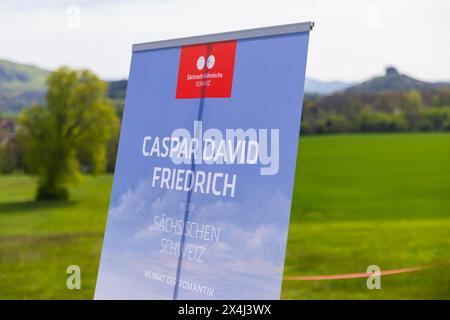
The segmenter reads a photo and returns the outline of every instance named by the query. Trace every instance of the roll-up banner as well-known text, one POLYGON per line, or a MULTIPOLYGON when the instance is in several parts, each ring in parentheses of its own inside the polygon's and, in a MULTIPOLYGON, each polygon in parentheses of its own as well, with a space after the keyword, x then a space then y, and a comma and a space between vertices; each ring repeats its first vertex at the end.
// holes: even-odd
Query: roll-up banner
POLYGON ((133 45, 133 52, 112 192, 95 294, 95 299, 279 299, 281 288, 297 154, 309 35, 313 23, 308 22, 133 45))

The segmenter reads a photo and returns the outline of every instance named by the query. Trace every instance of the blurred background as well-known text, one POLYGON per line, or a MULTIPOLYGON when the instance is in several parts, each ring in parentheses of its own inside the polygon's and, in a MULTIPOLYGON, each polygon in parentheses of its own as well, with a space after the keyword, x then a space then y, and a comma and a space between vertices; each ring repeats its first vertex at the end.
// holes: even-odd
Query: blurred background
POLYGON ((317 24, 311 34, 300 141, 282 294, 282 299, 450 299, 450 43, 447 39, 450 28, 450 3, 444 0, 408 1, 345 0, 341 1, 208 1, 204 0, 86 1, 22 0, 0 2, 0 299, 89 299, 93 297, 114 169, 115 156, 126 90, 132 43, 312 20, 317 24), (410 271, 381 277, 381 290, 368 290, 365 278, 309 280, 305 276, 365 273, 369 265, 378 265, 382 270, 410 271), (81 290, 67 290, 68 265, 78 265, 81 269, 81 290))

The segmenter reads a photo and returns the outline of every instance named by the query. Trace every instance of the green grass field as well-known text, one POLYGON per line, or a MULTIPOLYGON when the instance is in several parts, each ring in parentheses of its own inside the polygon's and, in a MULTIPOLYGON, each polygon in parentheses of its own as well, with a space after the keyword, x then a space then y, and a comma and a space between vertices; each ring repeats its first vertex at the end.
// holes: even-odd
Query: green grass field
MULTIPOLYGON (((382 290, 367 290, 366 279, 314 281, 287 281, 283 282, 282 299, 382 299, 386 298, 409 299, 450 299, 450 193, 450 134, 388 134, 382 135, 354 135, 307 137, 301 139, 285 269, 285 276, 354 273, 365 272, 368 265, 377 264, 383 270, 422 265, 437 265, 429 270, 382 277, 382 290)), ((81 184, 72 190, 72 201, 64 203, 32 203, 35 182, 32 178, 21 176, 2 176, 0 180, 0 298, 33 298, 90 299, 93 295, 112 180, 111 176, 85 177, 81 184), (66 267, 72 264, 80 265, 82 272, 82 290, 66 290, 66 267)))

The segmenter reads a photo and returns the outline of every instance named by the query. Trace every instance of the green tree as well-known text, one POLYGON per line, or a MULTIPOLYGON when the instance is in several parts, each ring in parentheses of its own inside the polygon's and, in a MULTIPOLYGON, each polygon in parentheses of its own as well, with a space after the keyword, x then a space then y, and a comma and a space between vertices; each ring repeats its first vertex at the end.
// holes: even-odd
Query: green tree
POLYGON ((107 144, 118 131, 118 120, 111 103, 106 97, 106 84, 88 70, 73 70, 63 67, 50 74, 47 82, 48 90, 46 98, 47 106, 36 105, 23 111, 19 118, 19 137, 26 147, 26 160, 30 170, 38 175, 38 182, 37 199, 67 199, 69 195, 68 188, 70 184, 75 182, 79 179, 81 169, 85 172, 97 173, 103 171, 106 165, 106 152, 107 144))
POLYGON ((322 113, 321 115, 321 119, 318 123, 316 128, 317 132, 322 133, 334 133, 347 132, 351 131, 351 125, 350 121, 340 114, 322 113))
POLYGON ((402 131, 406 129, 406 124, 404 115, 400 113, 395 115, 383 112, 362 112, 359 116, 357 122, 357 129, 362 132, 383 132, 398 131, 402 131))
POLYGON ((426 109, 421 112, 421 118, 419 126, 421 130, 430 131, 438 131, 449 130, 450 118, 450 107, 432 107, 427 109, 426 109))
POLYGON ((420 112, 423 105, 422 96, 420 92, 416 90, 412 90, 404 94, 404 104, 403 108, 405 116, 408 126, 410 130, 417 130, 420 120, 420 112))

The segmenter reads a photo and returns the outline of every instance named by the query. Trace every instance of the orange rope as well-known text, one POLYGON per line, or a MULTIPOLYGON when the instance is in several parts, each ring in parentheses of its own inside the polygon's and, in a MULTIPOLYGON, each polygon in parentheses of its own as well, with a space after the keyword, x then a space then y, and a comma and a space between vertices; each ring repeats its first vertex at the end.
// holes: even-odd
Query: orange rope
MULTIPOLYGON (((353 279, 358 278, 365 278, 373 275, 377 275, 377 273, 369 273, 364 273, 343 274, 331 275, 322 275, 300 276, 285 276, 283 280, 292 281, 308 281, 329 280, 353 279)), ((416 266, 414 267, 396 269, 381 271, 379 274, 380 276, 414 272, 419 271, 431 268, 433 266, 416 266)))

